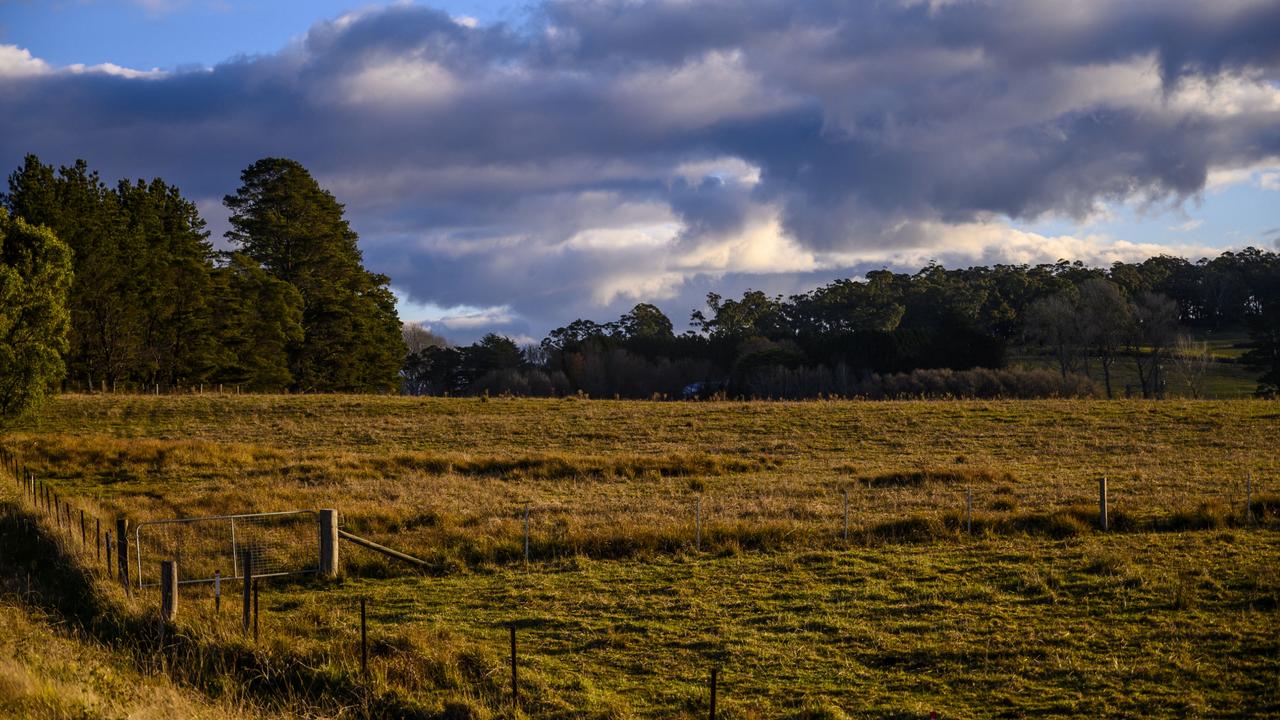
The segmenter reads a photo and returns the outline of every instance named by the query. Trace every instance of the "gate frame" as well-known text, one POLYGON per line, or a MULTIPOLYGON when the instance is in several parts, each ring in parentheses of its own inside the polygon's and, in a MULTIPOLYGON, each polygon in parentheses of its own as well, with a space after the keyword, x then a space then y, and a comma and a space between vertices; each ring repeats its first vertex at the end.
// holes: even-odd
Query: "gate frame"
MULTIPOLYGON (((145 521, 135 524, 135 552, 138 575, 138 588, 158 586, 158 584, 144 584, 142 570, 142 557, 141 530, 146 526, 173 524, 187 524, 205 521, 228 520, 231 526, 232 576, 222 580, 239 580, 244 578, 240 571, 235 520, 240 519, 274 517, 290 515, 313 515, 315 527, 319 527, 319 510, 313 509, 293 510, 256 513, 247 513, 145 521)), ((316 574, 321 572, 320 540, 317 535, 317 542, 314 567, 296 571, 259 574, 255 573, 253 578, 276 577, 291 575, 316 574)), ((195 579, 178 579, 178 585, 215 582, 215 577, 195 579)))

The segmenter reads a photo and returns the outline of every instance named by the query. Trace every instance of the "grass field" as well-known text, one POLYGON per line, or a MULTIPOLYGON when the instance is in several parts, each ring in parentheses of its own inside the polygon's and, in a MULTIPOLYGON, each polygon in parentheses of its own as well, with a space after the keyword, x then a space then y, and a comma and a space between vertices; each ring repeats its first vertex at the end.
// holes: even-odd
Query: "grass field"
MULTIPOLYGON (((65 396, 6 434, 4 442, 71 501, 107 518, 121 512, 133 519, 336 506, 349 530, 429 560, 426 575, 344 545, 347 576, 335 585, 277 581, 264 589, 262 654, 293 657, 324 683, 354 676, 357 599, 369 599, 375 690, 432 718, 504 714, 506 624, 519 626, 525 711, 530 717, 692 717, 705 712, 707 672, 721 665, 724 717, 874 717, 1129 716, 1263 717, 1280 713, 1280 543, 1278 510, 1280 405, 1265 401, 658 403, 563 400, 373 398, 341 396, 145 397, 65 396), (1097 477, 1108 476, 1116 533, 1095 531, 1097 477), (524 503, 530 503, 533 564, 523 568, 521 526, 524 503), (1243 526, 1245 472, 1252 473, 1257 525, 1243 526), (961 529, 965 490, 974 493, 974 538, 961 529), (703 506, 703 552, 693 550, 694 508, 703 506), (851 538, 842 538, 842 501, 850 492, 851 538)), ((193 588, 182 622, 194 636, 239 647, 237 613, 213 617, 211 599, 193 588)), ((153 612, 154 596, 121 602, 126 612, 153 612)))

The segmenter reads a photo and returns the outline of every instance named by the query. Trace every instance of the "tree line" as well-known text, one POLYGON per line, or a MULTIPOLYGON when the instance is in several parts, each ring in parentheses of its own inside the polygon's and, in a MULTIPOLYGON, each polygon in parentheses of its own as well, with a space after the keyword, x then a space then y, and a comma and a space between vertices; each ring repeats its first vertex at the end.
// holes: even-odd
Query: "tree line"
POLYGON ((653 305, 640 303, 613 323, 580 319, 552 331, 539 345, 521 348, 507 338, 492 334, 467 347, 452 347, 438 338, 410 351, 404 370, 405 391, 417 394, 508 394, 646 398, 718 393, 734 397, 810 397, 828 395, 887 397, 922 395, 1013 396, 1083 395, 1093 391, 1082 378, 1101 370, 1101 393, 1119 395, 1112 373, 1118 361, 1129 363, 1140 380, 1134 393, 1161 398, 1168 387, 1171 367, 1187 378, 1205 370, 1207 350, 1188 341, 1189 333, 1247 329, 1251 341, 1241 361, 1261 370, 1259 393, 1272 395, 1280 381, 1280 255, 1253 247, 1196 262, 1167 255, 1101 269, 1074 262, 947 269, 934 263, 913 274, 874 270, 861 279, 842 279, 787 299, 752 290, 735 299, 709 293, 705 308, 691 312, 691 329, 677 335, 669 318, 653 305), (1050 356, 1058 377, 1007 367, 1013 349, 1050 356))
MULTIPOLYGON (((6 382, 25 373, 28 386, 52 383, 81 390, 193 387, 198 384, 230 383, 253 390, 396 392, 405 351, 394 301, 385 276, 368 272, 342 207, 297 161, 275 158, 262 159, 243 171, 239 188, 223 200, 231 212, 229 239, 234 251, 216 252, 196 204, 161 179, 107 183, 82 160, 56 169, 30 154, 8 178, 8 191, 0 196, 3 213, 4 323, 0 325, 0 353, 40 356, 42 361, 7 362, 6 382), (46 307, 41 321, 22 307, 46 307)), ((14 400, 13 408, 31 404, 14 400)))
POLYGON ((785 298, 750 289, 735 299, 711 293, 682 333, 657 306, 641 302, 612 323, 577 319, 527 348, 494 333, 466 347, 454 346, 420 326, 400 324, 387 277, 368 271, 342 205, 296 161, 266 157, 243 170, 237 190, 223 199, 230 212, 229 251, 216 251, 196 205, 163 179, 105 182, 82 161, 55 169, 31 154, 9 178, 0 211, 0 412, 13 413, 55 389, 121 390, 231 383, 253 391, 384 392, 649 398, 717 394, 752 397, 963 395, 1021 397, 1090 394, 1087 376, 1100 371, 1106 396, 1119 394, 1111 371, 1122 361, 1135 369, 1143 397, 1163 396, 1171 367, 1191 372, 1206 356, 1188 351, 1187 333, 1247 329, 1250 340, 1241 361, 1260 370, 1259 393, 1273 393, 1280 382, 1280 256, 1254 247, 1195 262, 1167 255, 1098 269, 1076 262, 947 269, 934 263, 912 274, 878 270, 785 298), (1055 373, 1009 368, 1010 349, 1042 353, 1057 368, 1055 373))

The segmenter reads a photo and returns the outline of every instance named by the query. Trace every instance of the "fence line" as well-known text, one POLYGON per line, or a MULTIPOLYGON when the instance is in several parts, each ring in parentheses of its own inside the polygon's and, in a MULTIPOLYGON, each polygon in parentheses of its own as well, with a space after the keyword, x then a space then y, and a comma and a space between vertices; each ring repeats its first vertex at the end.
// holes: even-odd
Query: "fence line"
MULTIPOLYGON (((991 490, 991 509, 983 516, 974 511, 979 495, 973 486, 941 490, 931 485, 926 493, 912 487, 876 487, 860 481, 832 486, 830 498, 815 512, 807 505, 804 512, 771 521, 740 515, 725 518, 721 513, 730 495, 697 493, 688 507, 686 547, 700 554, 708 542, 741 539, 716 520, 722 518, 743 528, 770 526, 787 530, 781 539, 766 540, 766 547, 789 541, 793 547, 836 548, 860 542, 881 542, 909 536, 919 539, 969 536, 992 533, 993 523, 1015 523, 1024 517, 1043 516, 1064 511, 1078 515, 1088 496, 1071 494, 1018 516, 1001 505, 1007 492, 1000 487, 991 490), (927 535, 898 521, 920 519, 937 523, 927 535), (899 497, 907 493, 924 499, 929 505, 903 508, 899 497), (849 487, 861 485, 863 499, 855 513, 849 487), (874 510, 867 505, 866 497, 881 497, 874 510), (788 540, 798 532, 812 544, 788 540)), ((317 573, 323 560, 315 554, 315 509, 142 521, 133 526, 132 543, 116 529, 114 547, 107 547, 122 580, 134 572, 134 588, 156 587, 159 583, 157 559, 178 560, 184 568, 181 584, 213 583, 216 576, 235 581, 244 576, 239 550, 250 548, 256 577, 317 573), (212 540, 200 526, 219 525, 226 534, 221 541, 212 540), (123 550, 133 544, 131 563, 123 550), (222 546, 210 551, 210 543, 222 546)), ((0 445, 4 465, 24 489, 24 496, 53 521, 59 536, 65 528, 69 545, 73 545, 77 512, 81 518, 80 553, 88 552, 88 520, 95 521, 94 557, 101 562, 103 537, 100 518, 57 494, 48 482, 36 478, 7 446, 0 445)), ((1117 495, 1105 478, 1099 478, 1095 528, 1104 531, 1119 529, 1182 529, 1176 525, 1162 525, 1195 508, 1170 509, 1169 515, 1144 516, 1136 527, 1132 509, 1136 497, 1131 490, 1117 495)), ((538 518, 544 511, 561 515, 575 511, 561 503, 541 506, 525 500, 517 505, 523 563, 560 556, 560 552, 584 552, 552 535, 550 544, 538 542, 538 518)), ((1253 473, 1241 474, 1241 493, 1226 500, 1231 507, 1240 502, 1239 523, 1248 527, 1275 513, 1253 473)), ((383 545, 343 530, 336 533, 343 539, 382 552, 383 545)), ((422 568, 430 563, 398 551, 386 552, 422 568)), ((669 537, 679 537, 680 519, 653 528, 671 530, 669 537)), ((1225 522, 1236 523, 1236 510, 1229 507, 1225 522)), ((511 517, 498 511, 489 518, 511 517)), ((1021 532, 1012 525, 996 528, 1021 532)))
MULTIPOLYGON (((13 478, 21 490, 21 498, 53 523, 52 539, 65 552, 89 560, 90 567, 97 569, 102 556, 101 520, 95 512, 73 507, 69 499, 61 497, 48 482, 37 478, 8 447, 0 444, 0 464, 13 478), (91 553, 86 537, 88 519, 94 519, 96 549, 91 553), (81 541, 74 542, 73 511, 78 511, 81 541)), ((144 568, 151 559, 143 560, 143 528, 192 526, 202 521, 226 521, 231 529, 237 527, 236 521, 251 523, 258 520, 269 522, 289 520, 303 525, 314 524, 315 520, 302 521, 298 518, 315 518, 317 511, 285 511, 141 522, 134 527, 134 541, 139 587, 153 587, 144 582, 144 568)), ((272 576, 258 569, 271 569, 270 560, 253 557, 254 544, 248 540, 240 542, 238 536, 232 552, 243 553, 244 559, 233 563, 233 578, 244 580, 244 628, 246 636, 252 626, 254 641, 258 640, 259 603, 257 578, 272 576)), ((198 579, 183 580, 179 577, 180 567, 185 574, 187 557, 156 558, 165 580, 160 599, 161 618, 167 622, 175 621, 178 614, 179 585, 207 581, 198 579)), ((1245 477, 1245 503, 1240 516, 1245 525, 1254 525, 1266 520, 1267 506, 1259 518, 1254 503, 1258 484, 1251 472, 1245 477)), ((839 521, 831 520, 831 533, 847 541, 849 537, 849 492, 845 487, 841 491, 839 521)), ((366 613, 367 598, 360 597, 360 654, 362 676, 369 679, 366 613)), ((1107 478, 1098 480, 1099 506, 1097 524, 1102 531, 1110 529, 1107 478)), ((516 624, 510 624, 511 659, 511 697, 513 705, 519 707, 519 690, 515 636, 516 624)), ((715 719, 719 676, 724 665, 718 660, 710 665, 709 692, 709 716, 715 719)), ((963 528, 971 535, 973 527, 973 489, 966 487, 957 505, 963 508, 963 528)), ((692 539, 695 548, 701 550, 704 521, 703 496, 698 494, 694 510, 695 535, 692 539)), ((127 582, 127 535, 116 531, 121 555, 117 558, 121 580, 127 582)), ((532 503, 523 503, 524 545, 528 559, 532 503)), ((109 529, 106 534, 106 577, 111 577, 112 539, 109 529)), ((215 570, 207 582, 215 582, 218 590, 214 605, 220 604, 220 571, 215 570)), ((339 535, 349 540, 356 536, 338 530, 339 535)))
POLYGON ((140 522, 134 528, 134 541, 138 584, 139 588, 156 586, 160 581, 150 582, 144 569, 153 558, 178 560, 183 564, 185 578, 181 584, 212 583, 220 572, 229 565, 232 572, 223 578, 240 579, 245 575, 244 556, 252 565, 252 575, 259 578, 312 573, 320 571, 320 559, 316 550, 318 513, 314 509, 170 519, 140 522))

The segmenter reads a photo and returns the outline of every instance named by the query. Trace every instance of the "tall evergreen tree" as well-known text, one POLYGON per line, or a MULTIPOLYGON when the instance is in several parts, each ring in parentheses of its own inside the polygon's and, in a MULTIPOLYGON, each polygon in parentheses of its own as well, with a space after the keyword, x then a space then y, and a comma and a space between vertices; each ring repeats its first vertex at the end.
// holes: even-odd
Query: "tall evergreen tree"
POLYGON ((71 252, 48 228, 31 226, 20 218, 12 218, 0 207, 0 417, 15 415, 31 407, 44 397, 64 375, 65 369, 62 356, 67 349, 68 316, 67 299, 71 281, 71 252))
POLYGON ((303 299, 303 341, 291 352, 290 367, 295 386, 303 390, 338 391, 393 391, 399 384, 399 369, 406 353, 388 277, 365 270, 355 234, 344 217, 344 207, 327 191, 322 188, 302 165, 289 159, 265 158, 243 171, 241 188, 223 200, 232 213, 228 239, 275 277, 295 286, 303 299))
POLYGON ((52 167, 43 165, 35 155, 26 156, 23 166, 10 176, 7 203, 11 212, 29 223, 46 226, 72 250, 74 277, 70 295, 71 329, 67 361, 69 374, 91 387, 129 380, 135 373, 141 354, 143 304, 136 288, 146 273, 144 259, 147 255, 140 236, 130 231, 118 198, 82 160, 55 173, 52 167))
POLYGON ((213 249, 209 241, 205 222, 199 215, 196 205, 183 197, 178 189, 156 178, 149 183, 119 182, 116 192, 128 230, 144 254, 137 261, 144 271, 131 281, 138 304, 138 359, 132 371, 140 380, 167 385, 200 383, 210 376, 216 364, 217 339, 211 328, 210 303, 213 249))
POLYGON ((294 379, 289 369, 289 351, 303 341, 301 294, 292 285, 271 276, 256 262, 240 253, 231 253, 225 266, 216 269, 212 275, 212 329, 217 340, 215 369, 211 378, 215 382, 240 385, 252 390, 276 390, 292 386, 294 379))

